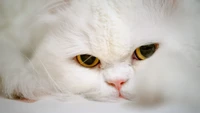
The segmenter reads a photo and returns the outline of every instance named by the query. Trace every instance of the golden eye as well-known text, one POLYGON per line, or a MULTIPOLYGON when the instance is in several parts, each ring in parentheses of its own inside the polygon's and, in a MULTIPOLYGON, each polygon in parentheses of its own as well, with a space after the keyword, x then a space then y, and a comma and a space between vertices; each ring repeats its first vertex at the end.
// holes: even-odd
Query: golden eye
POLYGON ((136 59, 141 60, 143 60, 150 57, 151 56, 152 56, 157 49, 159 45, 160 44, 155 43, 155 44, 144 45, 137 48, 134 52, 134 57, 136 57, 136 59))
POLYGON ((83 54, 81 55, 77 55, 76 58, 79 64, 85 67, 90 68, 94 67, 100 63, 100 60, 97 58, 93 56, 87 54, 83 54))

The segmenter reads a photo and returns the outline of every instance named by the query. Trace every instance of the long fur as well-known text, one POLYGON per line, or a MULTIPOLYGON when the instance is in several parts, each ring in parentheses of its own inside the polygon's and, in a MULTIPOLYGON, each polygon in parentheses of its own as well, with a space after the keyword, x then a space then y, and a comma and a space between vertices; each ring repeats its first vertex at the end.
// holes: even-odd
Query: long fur
POLYGON ((160 101, 171 101, 191 103, 200 103, 200 98, 199 94, 200 90, 199 84, 200 62, 199 58, 200 52, 200 32, 199 34, 200 27, 199 0, 33 0, 0 0, 0 74, 2 89, 3 93, 12 99, 15 95, 30 99, 38 99, 43 96, 61 94, 67 96, 74 95, 80 95, 90 99, 104 101, 118 100, 118 91, 106 82, 110 80, 124 79, 128 80, 122 87, 121 93, 125 98, 145 103, 154 103, 160 101), (160 43, 159 47, 153 56, 143 61, 132 61, 132 54, 137 47, 151 43, 160 43), (74 59, 75 55, 89 54, 99 58, 101 62, 101 67, 89 69, 81 66, 74 59))

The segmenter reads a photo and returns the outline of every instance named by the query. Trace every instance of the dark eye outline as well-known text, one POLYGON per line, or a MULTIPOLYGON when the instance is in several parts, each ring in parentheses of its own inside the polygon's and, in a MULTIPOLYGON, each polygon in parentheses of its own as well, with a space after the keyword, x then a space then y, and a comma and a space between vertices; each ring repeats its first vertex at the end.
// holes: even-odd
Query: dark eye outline
POLYGON ((143 45, 141 46, 136 49, 133 54, 133 59, 140 60, 144 60, 150 57, 155 53, 159 46, 159 44, 157 43, 151 43, 153 44, 143 45), (146 57, 144 56, 146 55, 142 55, 141 51, 141 47, 145 47, 150 46, 153 45, 153 47, 155 47, 154 51, 153 52, 150 56, 146 57))
POLYGON ((82 55, 77 55, 76 58, 77 61, 81 66, 89 68, 92 68, 96 66, 100 63, 100 61, 97 57, 87 54, 80 54, 82 55), (88 55, 91 56, 87 59, 91 58, 95 58, 94 62, 91 63, 93 64, 86 64, 85 61, 81 60, 83 59, 80 57, 84 55, 88 55))

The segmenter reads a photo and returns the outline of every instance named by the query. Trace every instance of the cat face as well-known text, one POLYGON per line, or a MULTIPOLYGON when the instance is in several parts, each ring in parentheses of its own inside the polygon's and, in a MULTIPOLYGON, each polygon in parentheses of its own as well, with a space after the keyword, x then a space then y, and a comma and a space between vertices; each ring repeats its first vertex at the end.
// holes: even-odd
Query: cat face
MULTIPOLYGON (((189 30, 185 27, 189 25, 178 22, 179 17, 175 17, 169 14, 168 8, 164 9, 161 8, 162 12, 156 11, 144 5, 142 1, 133 0, 122 1, 119 3, 115 1, 78 1, 74 0, 69 3, 70 5, 62 9, 52 9, 47 11, 45 15, 40 18, 47 21, 46 23, 50 24, 49 32, 47 33, 37 49, 32 59, 34 63, 39 65, 41 61, 45 65, 45 69, 40 69, 43 76, 47 78, 51 76, 54 82, 50 81, 54 85, 63 92, 70 92, 76 94, 80 94, 88 98, 96 100, 114 100, 123 97, 127 99, 132 99, 137 95, 149 97, 153 95, 159 97, 160 93, 157 93, 164 90, 171 91, 168 84, 171 84, 174 88, 179 83, 172 80, 178 80, 181 74, 181 79, 186 79, 186 75, 189 73, 196 73, 196 71, 191 71, 191 67, 196 67, 190 62, 194 62, 194 60, 188 59, 189 55, 185 53, 193 49, 183 45, 189 44, 195 46, 196 39, 189 40, 187 36, 190 36, 190 32, 183 32, 189 30), (55 17, 52 19, 47 19, 50 17, 55 17), (164 13, 166 9, 168 13, 164 13)), ((166 6, 170 9, 175 4, 166 2, 166 6)), ((191 53, 192 54, 195 58, 195 52, 191 53)))

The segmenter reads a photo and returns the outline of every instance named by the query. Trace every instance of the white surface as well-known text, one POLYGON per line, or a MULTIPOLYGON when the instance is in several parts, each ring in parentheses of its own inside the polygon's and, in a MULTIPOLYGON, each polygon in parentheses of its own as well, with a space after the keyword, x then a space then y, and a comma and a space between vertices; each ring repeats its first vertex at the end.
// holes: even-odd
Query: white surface
POLYGON ((111 103, 93 102, 80 102, 70 103, 53 100, 43 100, 32 103, 26 103, 0 98, 0 113, 103 113, 101 112, 108 113, 131 113, 132 111, 133 110, 126 108, 128 107, 118 103, 111 103))
POLYGON ((143 108, 137 107, 132 104, 128 103, 130 102, 117 103, 113 103, 95 102, 91 101, 87 102, 72 102, 74 103, 63 102, 55 100, 42 100, 32 103, 25 103, 18 101, 11 100, 5 99, 0 97, 0 113, 198 113, 197 111, 193 110, 193 111, 186 108, 184 110, 182 105, 182 107, 178 106, 161 106, 157 108, 143 108))

